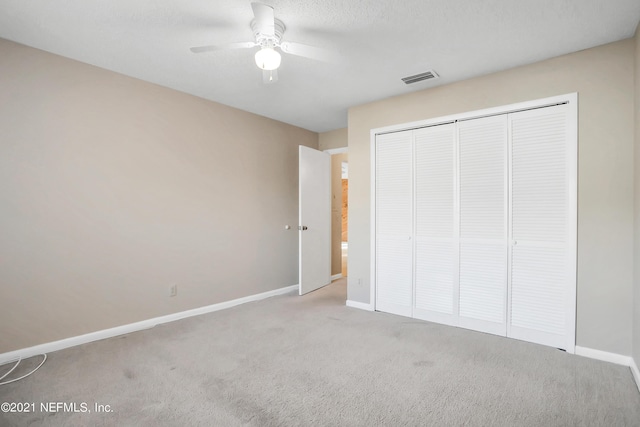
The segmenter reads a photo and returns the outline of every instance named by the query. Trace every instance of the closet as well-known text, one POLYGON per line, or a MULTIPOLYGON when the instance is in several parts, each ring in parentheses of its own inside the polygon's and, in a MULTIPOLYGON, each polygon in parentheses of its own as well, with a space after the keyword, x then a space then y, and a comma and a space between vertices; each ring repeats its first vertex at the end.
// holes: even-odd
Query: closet
POLYGON ((372 130, 373 168, 373 235, 372 266, 376 310, 549 345, 574 352, 575 343, 576 236, 577 206, 577 96, 573 94, 411 125, 407 130, 372 130))

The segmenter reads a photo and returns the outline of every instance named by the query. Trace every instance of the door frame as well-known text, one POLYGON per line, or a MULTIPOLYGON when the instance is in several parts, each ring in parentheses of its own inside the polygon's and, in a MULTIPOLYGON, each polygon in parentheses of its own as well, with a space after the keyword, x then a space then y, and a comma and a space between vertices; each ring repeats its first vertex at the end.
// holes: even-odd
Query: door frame
POLYGON ((577 133, 578 121, 578 92, 561 95, 466 112, 400 124, 371 129, 370 134, 370 254, 370 281, 369 304, 371 310, 376 310, 376 296, 377 292, 376 269, 376 137, 378 135, 416 129, 460 121, 529 110, 563 104, 569 104, 575 106, 571 111, 570 121, 569 125, 572 139, 569 143, 575 145, 572 150, 572 158, 568 160, 570 164, 569 197, 570 221, 569 225, 570 235, 569 240, 576 243, 570 248, 568 255, 569 263, 573 267, 569 273, 569 279, 573 284, 567 296, 567 302, 572 302, 567 308, 567 324, 569 331, 568 352, 575 352, 577 296, 577 165, 578 137, 577 133))

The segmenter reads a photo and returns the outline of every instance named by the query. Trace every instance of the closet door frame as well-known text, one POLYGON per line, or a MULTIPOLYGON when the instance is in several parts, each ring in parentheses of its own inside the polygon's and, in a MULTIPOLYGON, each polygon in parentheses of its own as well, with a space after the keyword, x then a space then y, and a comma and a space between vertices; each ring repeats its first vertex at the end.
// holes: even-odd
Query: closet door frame
MULTIPOLYGON (((409 130, 414 130, 430 126, 483 117, 511 113, 562 104, 569 104, 569 117, 568 124, 570 131, 570 138, 568 142, 569 194, 569 241, 573 243, 569 248, 566 255, 569 281, 567 292, 567 341, 565 350, 570 353, 575 353, 576 320, 577 254, 577 193, 578 111, 578 92, 567 94, 462 113, 372 129, 370 133, 370 211, 371 215, 370 230, 370 288, 369 305, 376 311, 376 162, 376 136, 383 134, 409 130)), ((507 316, 510 316, 509 307, 507 303, 507 316)), ((506 294, 510 296, 510 283, 506 294)))

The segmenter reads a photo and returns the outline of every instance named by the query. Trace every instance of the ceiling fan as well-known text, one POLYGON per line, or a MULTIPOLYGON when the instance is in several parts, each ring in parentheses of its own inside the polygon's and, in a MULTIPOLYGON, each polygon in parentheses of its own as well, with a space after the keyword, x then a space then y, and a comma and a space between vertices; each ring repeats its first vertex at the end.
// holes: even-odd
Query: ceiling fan
POLYGON ((274 83, 278 80, 277 70, 281 62, 281 54, 275 49, 277 48, 286 53, 322 61, 331 61, 331 55, 323 49, 299 43, 282 41, 282 37, 286 29, 282 21, 274 17, 274 7, 262 3, 252 2, 251 6, 255 15, 250 25, 254 35, 255 41, 229 43, 225 44, 193 47, 189 50, 196 53, 228 49, 238 49, 260 47, 255 56, 256 65, 263 70, 263 82, 268 83, 274 83))

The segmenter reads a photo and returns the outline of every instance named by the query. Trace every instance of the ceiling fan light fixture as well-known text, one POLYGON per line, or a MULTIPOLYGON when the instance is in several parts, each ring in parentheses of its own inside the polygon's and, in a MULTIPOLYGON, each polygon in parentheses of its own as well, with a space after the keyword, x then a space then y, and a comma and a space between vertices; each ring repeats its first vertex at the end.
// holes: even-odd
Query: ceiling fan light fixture
POLYGON ((269 71, 277 69, 280 65, 281 61, 281 55, 271 47, 262 47, 255 55, 255 60, 257 65, 260 69, 269 71))

